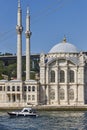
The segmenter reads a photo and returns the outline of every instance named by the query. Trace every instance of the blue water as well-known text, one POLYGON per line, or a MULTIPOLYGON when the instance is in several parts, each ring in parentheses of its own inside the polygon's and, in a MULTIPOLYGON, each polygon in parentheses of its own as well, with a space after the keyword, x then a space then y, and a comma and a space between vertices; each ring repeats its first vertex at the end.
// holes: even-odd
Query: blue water
POLYGON ((64 112, 57 111, 53 111, 51 112, 39 112, 39 117, 35 118, 23 117, 10 118, 7 114, 8 113, 2 112, 0 112, 0 130, 87 130, 87 112, 71 112, 67 111, 69 112, 62 111, 64 112))

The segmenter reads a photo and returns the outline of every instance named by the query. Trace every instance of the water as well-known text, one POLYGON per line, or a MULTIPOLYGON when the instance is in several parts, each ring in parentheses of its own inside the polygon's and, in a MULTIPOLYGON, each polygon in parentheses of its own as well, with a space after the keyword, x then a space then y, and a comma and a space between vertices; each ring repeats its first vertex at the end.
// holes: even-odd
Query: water
POLYGON ((87 112, 71 112, 67 111, 69 112, 62 111, 64 112, 57 111, 53 111, 51 112, 39 112, 39 117, 35 118, 23 117, 10 118, 7 114, 8 113, 2 112, 0 112, 0 130, 87 130, 87 112))

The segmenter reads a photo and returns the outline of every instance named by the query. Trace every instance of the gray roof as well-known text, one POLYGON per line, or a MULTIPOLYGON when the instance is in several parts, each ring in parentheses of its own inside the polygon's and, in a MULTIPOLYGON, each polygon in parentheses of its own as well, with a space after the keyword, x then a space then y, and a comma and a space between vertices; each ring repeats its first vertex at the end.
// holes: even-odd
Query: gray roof
POLYGON ((78 53, 78 51, 76 47, 72 44, 65 42, 67 43, 62 43, 64 42, 57 44, 54 46, 52 48, 49 52, 50 53, 78 53))

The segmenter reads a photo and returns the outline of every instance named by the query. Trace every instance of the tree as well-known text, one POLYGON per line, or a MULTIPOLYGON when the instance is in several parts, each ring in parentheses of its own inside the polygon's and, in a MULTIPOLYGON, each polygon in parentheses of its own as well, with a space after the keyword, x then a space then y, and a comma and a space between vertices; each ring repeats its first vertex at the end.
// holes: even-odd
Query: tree
POLYGON ((0 79, 3 79, 2 75, 4 68, 4 62, 0 60, 0 79))

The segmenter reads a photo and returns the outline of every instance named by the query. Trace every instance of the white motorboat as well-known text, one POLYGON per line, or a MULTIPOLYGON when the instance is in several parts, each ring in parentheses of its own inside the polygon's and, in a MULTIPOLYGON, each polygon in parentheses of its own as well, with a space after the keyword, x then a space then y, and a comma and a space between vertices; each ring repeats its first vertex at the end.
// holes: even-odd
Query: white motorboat
POLYGON ((31 108, 23 108, 22 110, 18 112, 19 111, 8 112, 8 115, 10 115, 10 117, 16 117, 21 116, 28 117, 26 116, 33 117, 38 117, 38 116, 35 110, 31 108))

